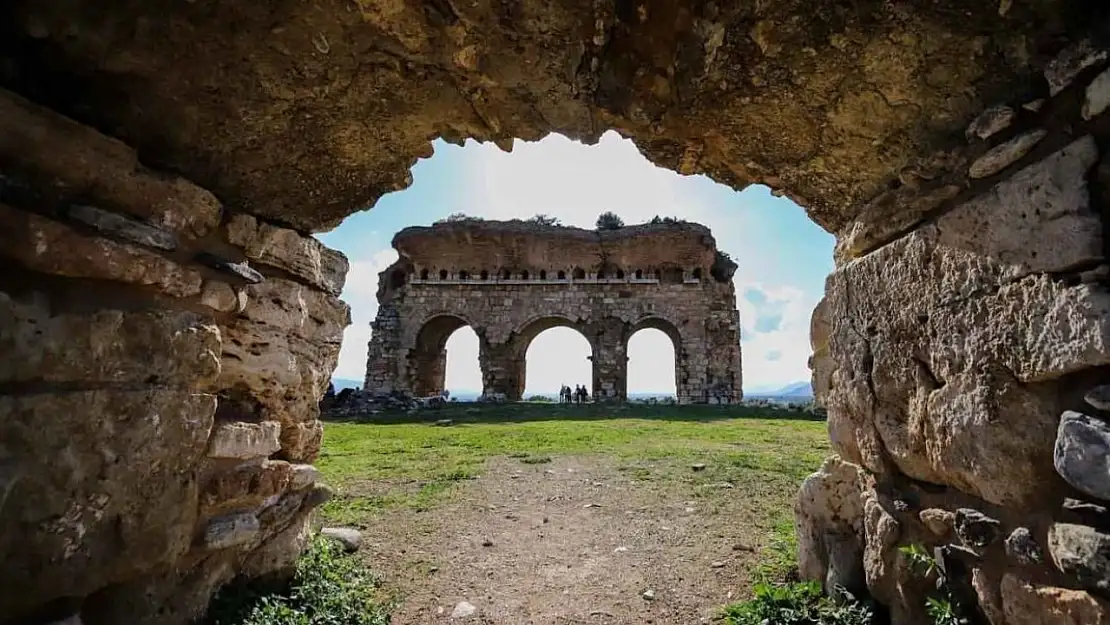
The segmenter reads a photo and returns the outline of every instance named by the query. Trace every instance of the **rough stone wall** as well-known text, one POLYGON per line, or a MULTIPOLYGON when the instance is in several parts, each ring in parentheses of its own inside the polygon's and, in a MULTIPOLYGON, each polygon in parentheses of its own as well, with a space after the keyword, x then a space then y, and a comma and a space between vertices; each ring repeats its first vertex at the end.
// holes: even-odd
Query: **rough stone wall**
POLYGON ((1110 497, 1110 433, 1104 387, 1110 362, 1110 296, 1105 219, 1110 209, 1110 114, 1110 50, 1087 43, 1067 50, 1045 67, 1046 99, 1006 101, 988 109, 967 128, 968 147, 952 169, 927 185, 877 198, 864 215, 900 210, 898 221, 857 221, 838 237, 836 270, 827 280, 825 297, 813 315, 814 385, 828 410, 830 438, 838 455, 805 482, 797 503, 802 573, 833 588, 866 589, 891 608, 894 623, 928 623, 922 607, 932 587, 898 549, 916 543, 936 552, 955 596, 990 624, 1110 623, 1110 533, 1110 515, 1104 507, 1110 497))
POLYGON ((404 392, 423 396, 443 391, 447 338, 465 324, 478 334, 484 394, 519 401, 524 391, 526 350, 537 334, 554 326, 576 328, 591 344, 594 397, 601 401, 626 398, 628 340, 639 329, 654 328, 664 331, 674 343, 677 396, 681 403, 732 403, 742 397, 739 319, 731 277, 736 265, 718 266, 715 244, 707 228, 694 224, 631 227, 617 231, 597 232, 561 227, 539 227, 517 222, 467 222, 404 230, 393 241, 402 259, 380 274, 380 307, 370 342, 365 388, 372 392, 404 392))
MULTIPOLYGON (((926 0, 768 0, 760 2, 481 1, 144 3, 121 0, 15 0, 0 4, 0 86, 79 122, 59 144, 40 137, 4 154, 3 292, 10 311, 0 322, 8 357, 0 411, 3 451, 0 526, 1 619, 25 611, 80 609, 93 622, 144 622, 108 609, 165 609, 165 623, 201 604, 207 590, 236 570, 251 574, 292 555, 276 538, 245 563, 225 549, 211 555, 183 538, 202 513, 193 502, 203 478, 187 468, 205 454, 220 407, 252 406, 269 417, 283 391, 295 401, 306 383, 299 362, 316 362, 325 374, 335 348, 298 354, 300 325, 316 318, 340 327, 299 273, 252 260, 288 307, 254 319, 292 324, 280 341, 243 341, 270 386, 245 379, 240 392, 212 397, 233 364, 223 330, 242 315, 221 310, 258 288, 178 253, 202 249, 237 260, 249 256, 226 241, 227 215, 214 222, 206 205, 253 216, 296 241, 411 183, 412 163, 431 154, 431 139, 494 141, 504 148, 554 132, 591 142, 609 128, 631 138, 650 161, 685 174, 703 173, 736 189, 759 182, 798 201, 817 224, 838 235, 838 267, 813 324, 815 383, 830 406, 831 437, 842 455, 805 486, 798 510, 804 572, 847 582, 862 563, 864 582, 905 624, 921 620, 920 593, 896 547, 913 542, 947 546, 946 564, 966 578, 992 624, 1106 622, 1106 518, 1104 413, 1097 393, 1094 419, 1070 414, 1051 430, 1062 409, 1092 411, 1082 396, 1106 377, 1102 259, 1078 266, 1092 242, 1086 212, 1106 223, 1106 116, 1095 97, 1104 92, 1107 2, 926 0), (1097 165, 1082 176, 1082 189, 1054 175, 1044 194, 1021 174, 1089 134, 1095 141, 1097 165), (57 214, 44 199, 78 189, 76 204, 116 212, 178 234, 179 252, 157 247, 165 237, 85 210, 57 214), (132 445, 119 423, 152 411, 162 429, 132 445), (87 159, 80 154, 94 128, 137 149, 141 159, 117 141, 87 159), (1090 35, 1095 43, 1084 53, 1057 56, 1090 35), (966 126, 986 109, 1003 104, 969 133, 966 126), (1090 207, 1059 198, 1082 191, 1090 207), (1010 197, 1005 182, 1032 195, 1010 197), (131 233, 97 235, 99 226, 131 233)), ((4 137, 37 126, 10 112, 0 117, 4 137)), ((1080 143, 1058 159, 1083 169, 1087 149, 1080 143)), ((310 422, 282 431, 310 442, 318 429, 310 422)))
POLYGON ((261 574, 288 566, 306 529, 309 512, 328 496, 311 465, 318 451, 321 431, 316 407, 336 362, 342 330, 349 322, 348 308, 336 298, 348 267, 345 257, 296 232, 225 210, 212 194, 182 178, 144 167, 129 146, 0 90, 0 371, 0 619, 53 620, 80 612, 86 624, 185 623, 203 609, 211 591, 240 571, 261 574))

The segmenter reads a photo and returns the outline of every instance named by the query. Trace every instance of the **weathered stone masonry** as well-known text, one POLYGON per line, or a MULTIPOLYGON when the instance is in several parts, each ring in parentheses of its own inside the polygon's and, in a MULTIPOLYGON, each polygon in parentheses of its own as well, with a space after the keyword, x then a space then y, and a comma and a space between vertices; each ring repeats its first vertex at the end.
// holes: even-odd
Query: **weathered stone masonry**
POLYGON ((466 221, 404 230, 393 239, 401 259, 380 274, 378 313, 369 347, 366 388, 370 392, 403 392, 423 396, 443 391, 447 338, 462 325, 470 325, 478 336, 485 395, 519 401, 524 391, 526 349, 539 332, 557 326, 575 327, 591 343, 594 397, 599 400, 622 400, 626 397, 628 339, 638 330, 651 327, 664 331, 674 343, 677 396, 681 403, 730 403, 742 397, 738 312, 731 278, 736 265, 720 257, 708 229, 695 224, 648 225, 596 232, 573 228, 536 226, 521 222, 466 221))
POLYGON ((11 93, 0 116, 0 256, 0 369, 0 622, 40 622, 77 613, 90 624, 180 624, 203 609, 211 589, 235 573, 258 574, 292 558, 307 510, 324 497, 307 462, 320 445, 315 398, 332 367, 346 310, 335 298, 344 263, 306 237, 410 184, 412 164, 432 154, 431 139, 492 141, 505 148, 555 132, 590 143, 611 128, 632 139, 651 162, 685 174, 703 174, 737 189, 759 182, 796 200, 816 223, 837 235, 837 266, 813 320, 814 377, 839 455, 802 486, 797 517, 804 575, 870 590, 903 623, 924 623, 923 599, 933 582, 913 573, 898 547, 917 542, 938 549, 954 587, 993 625, 1104 623, 1110 620, 1107 403, 1110 348, 1106 246, 1110 4, 1067 0, 768 0, 757 2, 476 1, 168 2, 11 0, 0 4, 0 87, 11 93))
POLYGON ((210 592, 239 572, 262 574, 286 568, 306 535, 310 511, 328 497, 312 466, 322 435, 316 407, 336 362, 342 330, 349 322, 348 307, 337 299, 347 268, 345 257, 294 231, 225 210, 212 194, 182 178, 143 168, 129 147, 5 91, 0 91, 0 263, 5 268, 0 303, 0 574, 0 620, 22 614, 50 620, 80 610, 88 623, 171 622, 195 617, 210 592))

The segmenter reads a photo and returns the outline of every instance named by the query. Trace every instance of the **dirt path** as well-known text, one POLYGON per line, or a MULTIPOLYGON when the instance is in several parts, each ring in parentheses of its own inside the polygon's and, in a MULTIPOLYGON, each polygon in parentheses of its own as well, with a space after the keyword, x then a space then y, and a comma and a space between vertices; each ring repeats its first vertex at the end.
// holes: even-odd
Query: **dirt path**
POLYGON ((595 624, 689 624, 710 622, 719 607, 749 585, 748 573, 760 542, 754 524, 744 522, 759 511, 749 499, 725 485, 699 497, 681 480, 635 480, 631 471, 620 471, 612 458, 564 457, 545 464, 527 464, 506 457, 490 460, 480 478, 465 483, 452 501, 425 512, 391 511, 365 532, 363 553, 375 569, 386 573, 386 585, 404 599, 393 619, 399 625, 464 622, 502 625, 595 624), (452 611, 464 600, 477 608, 474 614, 466 619, 452 618, 452 611))

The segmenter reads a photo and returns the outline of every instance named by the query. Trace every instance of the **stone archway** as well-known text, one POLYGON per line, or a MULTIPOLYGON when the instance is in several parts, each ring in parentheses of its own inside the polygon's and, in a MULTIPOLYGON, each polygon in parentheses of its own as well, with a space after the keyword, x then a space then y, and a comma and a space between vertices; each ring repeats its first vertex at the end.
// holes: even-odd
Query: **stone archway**
MULTIPOLYGON (((1097 509, 1110 495, 1081 458, 1106 456, 1105 419, 1059 418, 1064 410, 1102 411, 1082 398, 1110 364, 1110 306, 1102 222, 1107 208, 1104 2, 1038 2, 770 0, 758 3, 419 3, 263 3, 14 2, 0 7, 0 155, 5 177, 0 214, 0 341, 5 353, 0 444, 6 502, 0 517, 0 614, 34 617, 62 607, 83 613, 88 624, 186 622, 198 613, 212 589, 236 574, 259 575, 289 564, 312 508, 326 497, 310 469, 322 436, 315 406, 334 364, 347 311, 338 298, 347 262, 307 236, 409 184, 411 163, 430 154, 429 138, 510 142, 558 132, 588 141, 613 128, 632 138, 651 161, 686 174, 703 173, 737 189, 759 181, 793 198, 837 238, 837 266, 814 321, 814 383, 829 412, 832 443, 841 456, 807 482, 797 512, 804 575, 871 591, 903 624, 919 621, 921 590, 909 576, 897 546, 917 542, 966 558, 968 592, 993 621, 1051 614, 1080 604, 1103 620, 1109 610, 1091 593, 1106 563, 1093 557, 1107 541, 1097 509), (109 429, 118 421, 132 424, 125 437, 109 429), (130 463, 105 464, 106 450, 130 463)), ((725 336, 732 321, 725 310, 704 326, 725 336)))
MULTIPOLYGON (((630 326, 625 342, 626 355, 630 352, 628 348, 634 336, 642 330, 656 330, 662 332, 670 341, 673 349, 674 363, 675 397, 678 403, 691 403, 690 389, 693 385, 690 379, 690 372, 686 364, 689 359, 689 355, 684 348, 681 333, 676 325, 672 322, 662 318, 653 316, 642 319, 630 326)), ((630 354, 627 361, 631 362, 630 354)))
POLYGON ((523 397, 527 378, 527 360, 528 350, 539 335, 554 328, 568 328, 575 331, 584 338, 589 345, 590 352, 588 359, 592 361, 595 347, 588 337, 582 324, 565 317, 554 315, 547 315, 532 319, 521 325, 515 330, 511 339, 518 357, 516 372, 514 378, 517 382, 516 391, 514 397, 518 399, 523 397))
POLYGON ((447 360, 447 341, 457 331, 471 324, 463 318, 454 314, 445 313, 434 316, 424 322, 417 333, 408 355, 409 378, 412 382, 412 393, 418 397, 425 397, 442 393, 445 387, 447 360))

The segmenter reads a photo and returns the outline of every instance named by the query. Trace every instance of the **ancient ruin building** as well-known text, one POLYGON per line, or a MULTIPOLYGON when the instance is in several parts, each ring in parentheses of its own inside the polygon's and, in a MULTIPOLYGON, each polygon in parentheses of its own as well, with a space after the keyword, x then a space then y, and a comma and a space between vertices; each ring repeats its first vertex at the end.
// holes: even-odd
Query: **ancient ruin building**
POLYGON ((349 317, 338 295, 347 263, 310 237, 410 184, 413 163, 432 154, 432 139, 491 141, 503 147, 556 132, 588 142, 616 129, 659 166, 708 177, 737 189, 759 182, 794 199, 816 223, 837 236, 836 264, 812 323, 814 380, 837 456, 803 486, 796 513, 803 575, 866 592, 889 607, 896 625, 925 623, 924 599, 934 586, 908 565, 901 546, 937 548, 953 586, 993 625, 1108 621, 1110 402, 1110 292, 1105 231, 1110 212, 1110 4, 1062 0, 765 0, 758 2, 516 1, 127 2, 120 0, 11 0, 0 4, 0 573, 0 621, 44 623, 78 613, 87 625, 183 624, 204 610, 211 591, 231 578, 280 571, 297 555, 312 508, 328 496, 311 466, 323 436, 316 412, 349 317))
POLYGON ((423 396, 443 391, 448 336, 466 324, 478 334, 484 395, 519 401, 524 391, 526 349, 539 332, 562 325, 578 330, 591 343, 594 398, 600 401, 622 400, 626 397, 628 340, 638 329, 655 328, 667 333, 674 345, 677 399, 682 403, 730 403, 741 398, 740 328, 732 276, 737 266, 719 253, 708 228, 692 223, 644 225, 597 231, 529 223, 468 220, 404 229, 392 241, 401 259, 381 273, 378 292, 380 306, 368 350, 366 390, 376 393, 401 392, 423 396))

